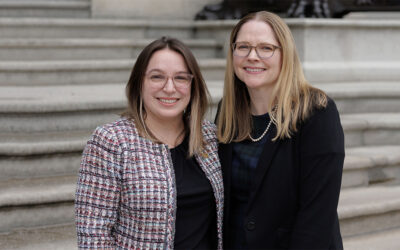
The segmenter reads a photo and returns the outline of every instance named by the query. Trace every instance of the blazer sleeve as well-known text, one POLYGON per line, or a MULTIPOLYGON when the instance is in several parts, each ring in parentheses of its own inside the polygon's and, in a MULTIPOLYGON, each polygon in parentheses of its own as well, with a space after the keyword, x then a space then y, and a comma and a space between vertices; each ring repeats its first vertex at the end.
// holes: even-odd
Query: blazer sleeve
POLYGON ((305 122, 300 132, 300 174, 299 197, 299 210, 294 227, 291 243, 291 249, 328 249, 332 241, 334 228, 337 218, 337 208, 340 190, 344 158, 344 136, 338 112, 335 103, 330 99, 326 108, 320 110, 316 110, 312 116, 305 122))
POLYGON ((115 248, 115 241, 113 233, 115 224, 117 219, 120 195, 120 176, 119 171, 121 168, 121 150, 118 144, 115 136, 104 128, 99 127, 95 131, 84 150, 80 167, 75 200, 75 214, 78 244, 79 249, 84 248, 101 248, 115 248))

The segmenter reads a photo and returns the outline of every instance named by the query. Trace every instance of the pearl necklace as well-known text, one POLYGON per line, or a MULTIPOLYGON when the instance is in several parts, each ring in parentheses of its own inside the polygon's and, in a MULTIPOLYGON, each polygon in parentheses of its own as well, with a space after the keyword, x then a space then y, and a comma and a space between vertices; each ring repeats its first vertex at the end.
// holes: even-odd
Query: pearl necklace
POLYGON ((255 138, 252 138, 251 134, 249 134, 249 138, 250 138, 252 142, 257 142, 261 140, 267 133, 272 123, 272 120, 270 115, 269 114, 270 120, 265 130, 260 137, 253 139, 255 138))

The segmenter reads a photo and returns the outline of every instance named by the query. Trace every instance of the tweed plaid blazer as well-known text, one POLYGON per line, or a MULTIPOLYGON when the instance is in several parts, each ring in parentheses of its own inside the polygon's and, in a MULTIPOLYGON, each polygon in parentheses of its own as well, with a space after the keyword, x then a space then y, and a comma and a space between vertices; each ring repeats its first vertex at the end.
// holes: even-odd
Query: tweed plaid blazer
MULTIPOLYGON (((78 244, 78 248, 94 248, 101 249, 105 248, 122 249, 173 249, 176 217, 176 189, 174 171, 169 150, 167 145, 155 143, 139 135, 132 119, 122 118, 113 123, 98 127, 85 147, 82 158, 76 192, 75 205, 75 213, 78 244)), ((204 151, 195 157, 211 184, 214 192, 216 204, 218 248, 222 250, 222 229, 223 207, 224 200, 222 176, 218 153, 218 145, 215 132, 217 128, 211 123, 204 120, 202 131, 206 145, 204 151)))

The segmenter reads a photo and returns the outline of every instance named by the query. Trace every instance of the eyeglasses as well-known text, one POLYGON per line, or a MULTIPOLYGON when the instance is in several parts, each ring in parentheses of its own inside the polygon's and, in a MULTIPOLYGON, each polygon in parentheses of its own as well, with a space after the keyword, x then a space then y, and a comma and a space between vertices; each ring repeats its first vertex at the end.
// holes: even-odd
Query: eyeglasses
POLYGON ((193 77, 194 76, 188 73, 177 73, 172 76, 172 77, 168 76, 163 73, 159 72, 151 72, 146 74, 147 77, 150 82, 157 88, 162 89, 166 84, 169 78, 171 78, 174 84, 175 88, 180 89, 186 89, 191 84, 193 77))
POLYGON ((266 43, 260 43, 255 46, 250 45, 248 42, 238 42, 232 44, 232 48, 233 52, 234 55, 240 57, 245 57, 249 56, 250 53, 253 48, 255 48, 256 53, 260 59, 267 59, 273 56, 276 49, 281 49, 281 47, 274 45, 266 43))

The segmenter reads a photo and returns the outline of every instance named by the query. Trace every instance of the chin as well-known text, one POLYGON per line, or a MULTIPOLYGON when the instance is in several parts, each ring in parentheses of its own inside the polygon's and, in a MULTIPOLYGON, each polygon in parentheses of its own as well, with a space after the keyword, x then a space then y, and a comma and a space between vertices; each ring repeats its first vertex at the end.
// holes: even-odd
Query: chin
POLYGON ((249 82, 245 82, 245 86, 246 84, 247 88, 256 89, 260 88, 266 85, 263 83, 252 81, 247 81, 249 82))
POLYGON ((254 81, 244 81, 245 85, 249 88, 252 89, 256 89, 269 88, 274 86, 275 84, 275 82, 271 81, 256 81, 252 80, 254 81))
POLYGON ((183 116, 183 109, 181 112, 175 111, 177 112, 165 112, 162 114, 160 114, 160 118, 161 117, 164 119, 174 119, 179 118, 183 116))

